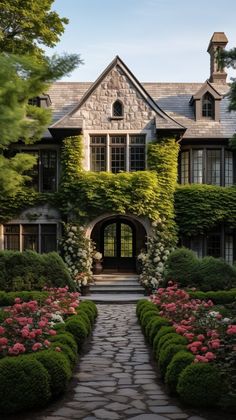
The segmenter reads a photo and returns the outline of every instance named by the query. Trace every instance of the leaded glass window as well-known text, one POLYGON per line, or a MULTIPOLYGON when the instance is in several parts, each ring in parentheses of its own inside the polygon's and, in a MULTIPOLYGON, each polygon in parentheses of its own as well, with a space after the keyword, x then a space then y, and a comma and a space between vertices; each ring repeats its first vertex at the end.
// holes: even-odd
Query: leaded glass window
POLYGON ((121 101, 118 100, 114 102, 112 109, 112 116, 115 117, 123 117, 123 105, 121 101))
POLYGON ((220 232, 214 232, 210 234, 209 235, 207 238, 207 255, 212 256, 216 258, 220 258, 221 256, 221 236, 220 232))
POLYGON ((57 167, 57 152, 54 150, 42 150, 41 153, 41 191, 44 192, 54 192, 56 189, 57 167))
POLYGON ((28 225, 22 225, 23 246, 23 250, 27 250, 27 249, 38 252, 39 248, 38 243, 39 238, 38 225, 30 224, 26 224, 28 225))
POLYGON ((20 226, 18 225, 5 225, 4 228, 4 249, 9 250, 16 251, 20 250, 20 226))
POLYGON ((105 227, 104 232, 104 257, 116 257, 117 255, 117 232, 116 223, 112 223, 105 227))
POLYGON ((111 170, 113 173, 117 173, 121 171, 125 171, 126 169, 126 137, 124 136, 111 136, 111 170))
POLYGON ((133 135, 131 136, 130 137, 130 171, 140 171, 145 170, 145 136, 141 135, 133 135))
POLYGON ((225 151, 225 186, 232 186, 233 184, 233 155, 232 151, 226 150, 225 151))
POLYGON ((202 115, 203 117, 214 118, 214 99, 208 92, 203 96, 202 103, 202 115))
POLYGON ((189 183, 189 151, 183 151, 181 154, 181 184, 185 184, 189 183))
POLYGON ((92 136, 91 139, 91 170, 96 172, 105 171, 106 171, 106 136, 92 136))
POLYGON ((56 224, 42 224, 41 227, 41 251, 42 253, 46 253, 54 251, 56 251, 57 247, 57 240, 56 242, 57 234, 57 228, 56 224))
POLYGON ((129 225, 122 223, 121 224, 121 233, 120 231, 121 239, 121 257, 132 257, 133 255, 133 234, 132 229, 129 225))
POLYGON ((229 264, 233 264, 233 234, 226 234, 225 237, 225 259, 229 264))
POLYGON ((192 182, 200 184, 203 183, 203 150, 198 149, 200 150, 194 150, 192 151, 192 155, 193 163, 192 161, 193 171, 193 177, 192 182))
POLYGON ((221 186, 221 150, 209 149, 211 150, 207 150, 207 178, 206 183, 208 184, 221 186))

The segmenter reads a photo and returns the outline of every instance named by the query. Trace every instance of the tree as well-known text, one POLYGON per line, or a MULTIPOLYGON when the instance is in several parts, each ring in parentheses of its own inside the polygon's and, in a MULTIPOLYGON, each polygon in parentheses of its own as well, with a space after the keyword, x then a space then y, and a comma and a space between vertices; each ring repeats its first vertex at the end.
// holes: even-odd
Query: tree
POLYGON ((18 54, 33 54, 39 57, 44 56, 43 49, 39 46, 55 47, 64 31, 64 25, 68 24, 68 19, 64 17, 60 18, 56 12, 50 10, 55 0, 0 0, 0 51, 18 54))
POLYGON ((0 143, 0 191, 12 195, 18 193, 29 178, 25 173, 35 164, 35 157, 26 154, 18 153, 13 157, 8 159, 4 154, 11 143, 21 140, 29 143, 34 142, 40 138, 50 122, 51 114, 49 110, 44 108, 39 108, 28 104, 29 99, 34 97, 46 91, 50 83, 51 83, 70 73, 80 62, 79 56, 75 55, 66 55, 62 57, 54 56, 51 58, 45 58, 40 63, 35 57, 25 56, 18 56, 6 54, 0 54, 0 128, 1 132, 0 143))

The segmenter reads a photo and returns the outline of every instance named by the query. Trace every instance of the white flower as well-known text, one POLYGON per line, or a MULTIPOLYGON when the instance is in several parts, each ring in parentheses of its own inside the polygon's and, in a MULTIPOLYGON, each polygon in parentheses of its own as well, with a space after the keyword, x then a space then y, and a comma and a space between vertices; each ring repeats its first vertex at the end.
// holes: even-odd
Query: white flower
POLYGON ((155 262, 153 263, 156 263, 160 261, 160 257, 158 256, 156 257, 155 257, 153 261, 155 262))

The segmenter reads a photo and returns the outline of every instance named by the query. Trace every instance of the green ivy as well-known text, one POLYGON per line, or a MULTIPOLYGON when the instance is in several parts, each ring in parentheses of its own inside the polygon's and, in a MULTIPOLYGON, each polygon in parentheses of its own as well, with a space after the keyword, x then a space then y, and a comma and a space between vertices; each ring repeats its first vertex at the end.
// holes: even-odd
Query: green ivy
POLYGON ((222 187, 207 185, 198 185, 194 185, 178 186, 175 193, 175 208, 176 222, 178 226, 180 234, 189 236, 203 234, 222 223, 226 223, 230 226, 234 228, 236 227, 236 187, 222 187))

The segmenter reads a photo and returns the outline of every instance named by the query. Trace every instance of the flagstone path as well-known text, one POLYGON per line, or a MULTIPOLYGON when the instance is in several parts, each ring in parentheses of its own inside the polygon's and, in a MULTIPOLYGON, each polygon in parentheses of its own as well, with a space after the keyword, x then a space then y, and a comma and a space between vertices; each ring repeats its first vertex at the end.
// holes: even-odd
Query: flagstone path
POLYGON ((134 304, 118 305, 112 304, 98 305, 99 314, 89 352, 80 358, 79 369, 75 374, 75 383, 63 399, 51 405, 39 415, 32 414, 23 419, 46 420, 64 420, 75 419, 94 420, 98 419, 117 420, 122 419, 145 420, 160 420, 173 419, 204 420, 201 416, 191 414, 176 405, 176 401, 168 397, 163 389, 162 384, 157 378, 147 345, 145 341, 136 317, 134 304))

